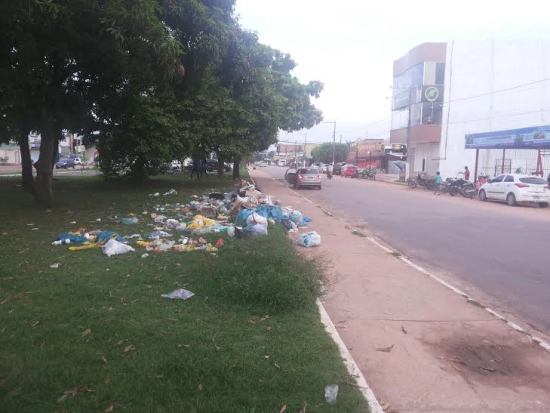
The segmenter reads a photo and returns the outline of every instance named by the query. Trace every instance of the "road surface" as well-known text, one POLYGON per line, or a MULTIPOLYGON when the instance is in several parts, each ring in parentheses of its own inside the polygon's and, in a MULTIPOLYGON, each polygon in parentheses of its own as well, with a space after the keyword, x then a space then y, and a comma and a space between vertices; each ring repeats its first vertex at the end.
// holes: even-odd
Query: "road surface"
MULTIPOLYGON (((410 190, 404 186, 346 178, 336 176, 331 180, 323 180, 323 190, 306 189, 300 190, 301 194, 335 212, 344 215, 349 219, 367 223, 369 230, 406 255, 432 269, 448 275, 457 280, 462 287, 472 286, 501 309, 510 311, 527 323, 546 334, 550 334, 550 209, 523 207, 509 207, 503 204, 487 203, 444 195, 437 196, 422 190, 410 190)), ((275 179, 283 181, 284 167, 261 168, 275 179)))

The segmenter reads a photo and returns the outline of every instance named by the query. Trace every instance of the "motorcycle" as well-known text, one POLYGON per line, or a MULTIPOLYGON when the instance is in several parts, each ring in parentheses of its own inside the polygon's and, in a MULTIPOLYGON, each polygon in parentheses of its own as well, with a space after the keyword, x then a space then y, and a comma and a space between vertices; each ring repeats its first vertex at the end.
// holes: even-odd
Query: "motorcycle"
POLYGON ((367 179, 372 180, 376 180, 376 170, 372 168, 368 168, 361 170, 359 173, 359 178, 367 179))
POLYGON ((434 190, 435 188, 435 182, 434 178, 429 177, 425 174, 419 174, 415 177, 410 177, 408 181, 407 182, 409 188, 414 189, 418 187, 419 186, 424 188, 428 190, 434 190))
POLYGON ((466 198, 474 198, 476 191, 475 187, 472 183, 461 178, 457 178, 455 179, 451 178, 447 178, 446 183, 446 192, 448 192, 450 196, 454 196, 459 194, 466 198))

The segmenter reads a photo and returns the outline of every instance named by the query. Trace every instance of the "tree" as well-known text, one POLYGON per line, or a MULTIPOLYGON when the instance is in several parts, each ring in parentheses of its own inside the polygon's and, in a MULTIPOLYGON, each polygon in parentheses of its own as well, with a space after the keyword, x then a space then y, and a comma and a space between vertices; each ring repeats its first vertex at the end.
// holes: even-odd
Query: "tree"
POLYGON ((337 143, 333 145, 333 143, 324 143, 312 149, 311 154, 315 162, 320 162, 328 164, 332 164, 333 160, 333 146, 334 148, 334 162, 342 162, 346 161, 348 155, 349 149, 346 144, 341 144, 337 143))
POLYGON ((40 132, 41 137, 40 156, 35 165, 37 171, 36 198, 41 205, 48 207, 53 203, 52 177, 57 143, 65 130, 80 133, 89 133, 99 126, 104 126, 114 119, 110 116, 111 98, 117 104, 120 100, 154 93, 156 85, 176 69, 175 62, 180 51, 178 45, 161 20, 157 2, 152 0, 28 0, 15 2, 3 0, 1 4, 0 23, 3 32, 0 41, 0 112, 11 130, 17 130, 22 119, 28 122, 24 129, 40 132))

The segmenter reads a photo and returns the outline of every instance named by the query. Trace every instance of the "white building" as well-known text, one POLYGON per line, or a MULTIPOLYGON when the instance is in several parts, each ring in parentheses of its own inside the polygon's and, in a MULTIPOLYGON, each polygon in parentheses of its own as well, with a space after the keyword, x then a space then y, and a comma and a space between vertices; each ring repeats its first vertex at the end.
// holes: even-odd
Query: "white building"
MULTIPOLYGON (((537 127, 550 125, 550 40, 522 40, 520 41, 452 41, 447 44, 443 112, 439 151, 438 168, 444 177, 453 177, 467 165, 474 173, 476 149, 465 149, 465 135, 516 129, 537 127)), ((492 176, 505 172, 535 173, 537 167, 538 151, 533 149, 479 149, 478 172, 492 176)), ((550 150, 543 150, 541 158, 545 177, 550 173, 550 150)))

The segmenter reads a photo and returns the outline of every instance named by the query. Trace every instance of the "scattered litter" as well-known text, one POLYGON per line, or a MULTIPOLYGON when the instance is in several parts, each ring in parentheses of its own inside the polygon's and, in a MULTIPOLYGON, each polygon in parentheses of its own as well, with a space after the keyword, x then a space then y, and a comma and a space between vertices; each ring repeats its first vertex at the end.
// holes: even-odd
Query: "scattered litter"
POLYGON ((136 217, 126 217, 121 219, 121 223, 125 225, 132 225, 137 224, 139 223, 139 219, 136 217))
POLYGON ((167 294, 162 294, 161 297, 166 298, 173 299, 186 300, 194 296, 194 293, 188 290, 184 289, 177 289, 167 294))
POLYGON ((70 224, 75 225, 73 224, 77 224, 77 221, 71 221, 70 224))
POLYGON ((404 334, 408 334, 408 332, 404 326, 401 326, 401 330, 404 334))
POLYGON ((143 259, 148 257, 150 255, 148 253, 144 253, 141 255, 141 259, 142 257, 143 259))
POLYGON ((340 387, 336 384, 333 384, 325 386, 325 399, 328 404, 332 405, 336 404, 339 388, 340 387))
POLYGON ((161 193, 157 192, 153 194, 149 194, 149 196, 153 197, 157 197, 161 195, 159 194, 161 193))
MULTIPOLYGON (((176 190, 172 188, 173 189, 171 189, 163 194, 163 196, 166 196, 177 195, 177 191, 176 190)), ((157 196, 156 194, 155 196, 157 196)))
POLYGON ((37 227, 35 227, 30 230, 35 231, 39 230, 39 228, 37 227))
POLYGON ((321 243, 321 239, 320 235, 316 232, 315 231, 311 231, 311 232, 300 234, 298 238, 298 243, 303 246, 308 248, 310 247, 319 246, 321 243))
POLYGON ((96 222, 100 222, 103 220, 101 218, 97 218, 96 221, 96 222))
POLYGON ((61 263, 54 263, 49 266, 49 267, 53 269, 55 269, 59 268, 60 264, 61 263))
POLYGON ((353 229, 355 230, 352 230, 352 234, 360 237, 366 237, 366 235, 361 231, 357 230, 353 229))
POLYGON ((377 348, 376 347, 376 351, 383 352, 389 352, 387 353, 391 352, 394 346, 394 344, 391 345, 387 347, 377 348))
POLYGON ((110 256, 115 255, 125 254, 126 253, 136 251, 133 247, 118 241, 115 239, 110 239, 102 248, 103 253, 110 257, 110 256))

